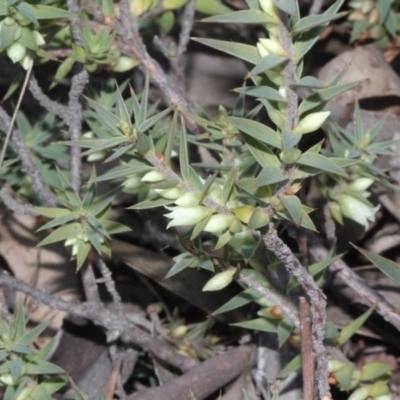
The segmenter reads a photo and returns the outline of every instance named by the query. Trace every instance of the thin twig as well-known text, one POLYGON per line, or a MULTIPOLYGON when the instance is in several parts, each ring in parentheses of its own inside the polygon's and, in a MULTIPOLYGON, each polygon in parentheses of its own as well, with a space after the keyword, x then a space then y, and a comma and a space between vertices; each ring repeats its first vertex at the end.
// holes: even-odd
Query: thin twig
MULTIPOLYGON (((120 21, 115 20, 115 29, 118 35, 119 47, 127 54, 141 61, 141 70, 145 73, 149 74, 152 82, 160 89, 164 96, 165 101, 170 105, 176 105, 190 113, 194 113, 194 109, 191 103, 185 98, 183 94, 177 91, 170 79, 161 67, 158 62, 153 59, 149 54, 139 32, 137 19, 133 17, 130 12, 130 7, 129 0, 121 0, 119 4, 120 6, 120 21)), ((185 115, 186 120, 189 130, 193 132, 197 132, 197 125, 193 119, 185 115)))
MULTIPOLYGON (((340 259, 331 264, 328 270, 332 273, 344 283, 346 288, 352 291, 356 296, 352 300, 369 307, 374 306, 376 307, 376 312, 380 314, 386 321, 393 325, 396 329, 400 331, 400 316, 394 306, 388 302, 385 298, 368 285, 367 282, 356 274, 343 260, 340 259)), ((329 257, 329 252, 322 243, 322 239, 315 235, 312 235, 309 248, 310 256, 317 262, 325 260, 329 257)))
POLYGON ((51 308, 66 312, 74 316, 88 319, 110 331, 114 331, 118 333, 117 337, 123 342, 127 344, 133 343, 153 353, 155 357, 185 372, 198 365, 198 361, 182 356, 171 349, 169 345, 154 338, 137 327, 126 319, 115 315, 100 304, 95 305, 91 302, 79 303, 68 302, 51 295, 44 291, 37 289, 26 283, 18 280, 6 274, 0 274, 0 287, 17 290, 33 298, 38 302, 51 308))
POLYGON ((300 331, 301 337, 301 349, 302 365, 303 387, 303 400, 314 400, 315 380, 315 355, 312 350, 313 345, 312 342, 312 330, 310 314, 310 305, 304 297, 299 297, 299 312, 301 327, 300 331))
MULTIPOLYGON (((32 186, 35 193, 43 202, 46 205, 55 207, 58 203, 57 199, 45 183, 40 171, 24 141, 21 134, 18 129, 14 129, 10 139, 15 151, 17 154, 22 164, 24 173, 25 171, 32 181, 32 186)), ((2 129, 8 129, 11 123, 11 119, 4 109, 0 106, 0 121, 3 126, 2 129)))
POLYGON ((0 197, 3 201, 4 205, 10 210, 18 214, 19 215, 32 215, 30 216, 36 215, 35 213, 30 210, 30 207, 19 203, 11 196, 6 187, 3 186, 0 191, 0 197))
POLYGON ((94 273, 92 264, 89 262, 81 268, 81 273, 82 281, 85 293, 86 299, 89 302, 95 304, 101 304, 101 301, 94 273))
POLYGON ((38 102, 43 107, 48 111, 54 114, 64 121, 68 126, 69 122, 69 115, 67 107, 57 102, 52 100, 43 92, 38 83, 34 75, 32 73, 29 85, 29 89, 31 93, 38 102))
MULTIPOLYGON (((71 141, 75 141, 80 139, 82 127, 82 107, 80 99, 85 86, 89 80, 89 75, 86 69, 82 68, 80 72, 74 75, 72 79, 68 105, 69 115, 69 133, 71 141)), ((81 158, 81 147, 77 145, 73 145, 71 148, 71 186, 78 194, 81 184, 82 163, 81 158)))
POLYGON ((103 277, 105 285, 108 291, 112 298, 115 310, 119 315, 123 315, 122 301, 120 296, 116 289, 115 283, 112 277, 111 271, 103 260, 97 253, 95 261, 97 267, 100 271, 103 277))
POLYGON ((186 51, 190 38, 190 34, 192 30, 194 22, 195 10, 196 4, 196 0, 190 0, 186 6, 183 14, 181 19, 182 23, 181 32, 180 31, 179 42, 176 51, 175 57, 171 58, 171 65, 173 69, 176 76, 177 82, 181 91, 183 92, 185 88, 185 70, 184 55, 186 51))
POLYGON ((6 136, 0 156, 0 172, 2 167, 5 156, 6 150, 12 134, 16 118, 20 108, 23 97, 24 97, 29 80, 33 65, 33 58, 30 58, 29 65, 27 69, 24 82, 16 105, 7 131, 6 136))
POLYGON ((76 44, 82 46, 81 31, 81 20, 78 15, 79 11, 79 5, 77 0, 67 0, 67 5, 68 9, 72 14, 72 15, 70 19, 70 23, 72 34, 72 36, 76 44))
POLYGON ((329 373, 328 368, 328 361, 325 347, 323 342, 325 333, 326 315, 326 298, 325 296, 305 267, 301 264, 290 249, 277 235, 277 233, 272 223, 270 223, 268 232, 264 235, 264 241, 266 246, 269 251, 273 252, 282 263, 291 275, 295 277, 306 293, 312 306, 313 316, 312 322, 313 340, 313 349, 317 358, 317 371, 316 375, 319 395, 321 399, 329 399, 331 398, 328 380, 329 373))
MULTIPOLYGON (((111 373, 109 379, 106 393, 105 400, 114 400, 114 394, 116 391, 117 384, 120 376, 120 372, 122 360, 120 354, 118 354, 116 350, 116 346, 112 345, 114 346, 110 346, 110 355, 112 359, 112 366, 111 373)), ((121 392, 118 394, 121 399, 121 392)), ((124 393, 122 393, 122 396, 124 396, 124 393)))

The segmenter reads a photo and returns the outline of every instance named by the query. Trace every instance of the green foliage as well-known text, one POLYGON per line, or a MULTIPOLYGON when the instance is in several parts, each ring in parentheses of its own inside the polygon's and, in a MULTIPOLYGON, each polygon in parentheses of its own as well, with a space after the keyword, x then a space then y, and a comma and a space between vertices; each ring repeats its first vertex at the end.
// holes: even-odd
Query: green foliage
POLYGON ((96 198, 96 187, 94 182, 96 177, 93 170, 90 183, 82 200, 74 190, 60 171, 59 175, 63 188, 59 193, 59 200, 65 208, 34 207, 32 210, 36 213, 53 219, 40 228, 40 231, 48 229, 57 228, 38 244, 41 246, 61 241, 65 241, 65 246, 72 246, 72 255, 76 259, 77 271, 81 268, 92 248, 99 254, 104 253, 110 256, 110 235, 127 231, 130 229, 123 225, 108 219, 112 201, 116 195, 116 191, 113 191, 100 197, 96 198))
POLYGON ((42 323, 31 330, 27 331, 23 308, 20 303, 14 315, 13 320, 9 323, 0 318, 0 388, 5 388, 3 400, 29 400, 38 399, 49 400, 53 399, 52 395, 56 393, 69 382, 69 378, 63 369, 52 363, 47 360, 54 343, 51 341, 39 351, 33 349, 32 342, 48 327, 49 321, 42 323))

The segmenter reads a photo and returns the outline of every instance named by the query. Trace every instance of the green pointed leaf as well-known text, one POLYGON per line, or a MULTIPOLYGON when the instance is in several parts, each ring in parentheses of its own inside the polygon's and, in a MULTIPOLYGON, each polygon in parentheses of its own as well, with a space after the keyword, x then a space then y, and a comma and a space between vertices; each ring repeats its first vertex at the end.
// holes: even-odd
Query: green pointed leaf
POLYGON ((54 364, 50 362, 42 360, 41 360, 34 363, 29 363, 25 364, 26 372, 26 374, 38 375, 45 374, 62 374, 66 372, 61 368, 54 364))
POLYGON ((293 26, 292 30, 292 34, 297 34, 313 28, 318 27, 322 25, 325 27, 326 24, 334 20, 339 19, 345 16, 348 12, 340 12, 342 13, 323 15, 325 14, 319 15, 314 15, 305 17, 300 20, 293 26))
POLYGON ((278 341, 278 345, 279 347, 283 346, 290 336, 294 329, 294 325, 290 319, 286 317, 278 323, 277 331, 278 341))
POLYGON ((20 301, 17 307, 17 311, 14 316, 13 320, 13 324, 14 332, 12 336, 14 342, 18 342, 20 338, 24 336, 26 331, 26 326, 24 310, 23 305, 20 301))
POLYGON ((284 181, 288 179, 288 176, 283 173, 280 169, 270 166, 272 167, 266 167, 261 171, 256 180, 256 185, 261 186, 273 184, 284 181))
POLYGON ((191 38, 194 40, 205 45, 221 51, 255 65, 261 60, 261 58, 256 47, 244 44, 218 40, 213 39, 197 38, 191 38))
POLYGON ((9 368, 10 373, 14 381, 17 381, 20 377, 22 374, 22 368, 24 364, 22 360, 19 358, 15 358, 17 359, 13 359, 8 362, 9 368))
POLYGON ((56 218, 51 221, 50 221, 38 229, 37 232, 43 231, 44 230, 53 228, 59 225, 63 225, 74 220, 78 218, 78 215, 74 212, 69 212, 69 214, 56 218))
POLYGON ((244 118, 231 117, 227 117, 227 120, 243 133, 245 133, 262 142, 277 148, 280 149, 282 145, 280 135, 276 131, 261 123, 244 118))
POLYGON ((75 395, 75 399, 78 400, 87 400, 87 398, 79 389, 74 383, 71 379, 71 385, 73 389, 75 395))
POLYGON ((2 51, 10 45, 14 40, 18 27, 16 23, 12 25, 7 25, 3 23, 1 27, 0 42, 0 50, 2 51))
POLYGON ((323 84, 316 78, 312 76, 306 76, 301 78, 298 82, 292 85, 291 86, 291 87, 298 88, 308 88, 319 89, 323 88, 323 84))
POLYGON ((339 384, 339 387, 343 390, 349 390, 351 386, 351 382, 355 368, 355 367, 352 363, 348 363, 341 368, 337 371, 335 372, 335 376, 339 384))
POLYGON ((297 8, 296 4, 296 0, 272 0, 275 6, 286 13, 290 15, 294 15, 296 12, 296 8, 297 8))
POLYGON ((33 340, 41 334, 49 325, 51 321, 52 320, 47 320, 38 325, 22 336, 18 341, 19 344, 26 345, 30 344, 33 340))
POLYGON ((116 84, 116 93, 117 99, 116 108, 119 119, 131 125, 131 118, 130 113, 129 113, 124 100, 120 89, 117 83, 116 84))
POLYGON ((236 326, 248 329, 267 332, 272 332, 276 333, 278 329, 278 326, 276 321, 266 320, 268 319, 262 318, 258 318, 256 319, 233 324, 235 326, 236 326))
POLYGON ((65 18, 69 18, 73 15, 69 11, 61 9, 56 7, 45 5, 39 4, 35 4, 37 5, 31 5, 32 8, 35 15, 37 19, 52 19, 65 18))
POLYGON ((282 203, 283 204, 290 215, 293 222, 297 225, 299 225, 302 217, 302 205, 299 198, 297 196, 291 195, 280 195, 278 196, 282 203))
POLYGON ((384 378, 390 376, 390 375, 393 370, 393 366, 379 362, 369 362, 369 363, 363 366, 361 370, 361 375, 360 380, 363 381, 373 381, 379 378, 384 378))
POLYGON ((218 241, 214 248, 214 250, 217 250, 223 247, 232 239, 233 235, 229 230, 228 230, 218 237, 218 241))
POLYGON ((341 176, 346 176, 346 173, 344 171, 328 158, 320 154, 312 153, 303 153, 300 157, 296 162, 296 164, 311 167, 322 172, 329 172, 341 176))
POLYGON ((270 54, 262 58, 252 70, 250 71, 249 76, 252 76, 260 74, 265 72, 271 69, 273 69, 283 64, 283 63, 287 62, 287 58, 270 54))
POLYGON ((189 176, 189 158, 188 151, 187 138, 185 120, 184 122, 183 117, 181 117, 181 124, 182 128, 180 140, 179 158, 181 174, 183 179, 188 182, 189 176))
POLYGON ((224 205, 228 201, 234 187, 237 171, 236 169, 233 169, 230 174, 229 174, 223 187, 222 196, 222 202, 224 205))
POLYGON ((69 380, 68 376, 59 376, 51 378, 45 380, 45 381, 41 382, 40 386, 50 395, 57 392, 58 391, 67 384, 69 380))
POLYGON ((137 126, 139 131, 144 132, 148 130, 152 127, 158 122, 171 112, 174 107, 175 106, 171 106, 157 114, 144 121, 141 125, 137 126))
POLYGON ((63 241, 71 238, 75 238, 79 234, 83 233, 82 225, 76 222, 75 223, 69 224, 61 227, 57 229, 40 242, 37 246, 42 246, 60 241, 63 241))
POLYGON ((302 117, 304 113, 307 113, 312 110, 315 111, 314 109, 322 109, 326 102, 339 95, 359 85, 362 81, 359 81, 326 88, 320 90, 303 100, 299 107, 299 111, 298 112, 302 117))
POLYGON ((260 207, 256 207, 251 216, 248 223, 248 227, 252 229, 259 229, 267 225, 270 221, 270 219, 266 213, 260 207))
POLYGON ((212 23, 229 23, 256 24, 277 23, 272 17, 260 10, 240 10, 242 11, 237 11, 226 14, 219 15, 205 18, 201 20, 201 22, 212 23))
POLYGON ((342 345, 350 339, 355 333, 366 321, 372 313, 374 311, 375 307, 371 307, 371 308, 359 317, 351 322, 346 327, 341 330, 339 337, 335 341, 338 346, 342 345))
POLYGON ((282 166, 279 160, 271 150, 266 146, 252 137, 244 133, 244 138, 247 145, 250 151, 259 164, 264 168, 271 167, 271 166, 279 169, 282 166))
POLYGON ((230 299, 230 300, 213 312, 211 315, 217 315, 239 308, 250 303, 260 297, 260 293, 253 289, 246 289, 244 291, 230 299))
POLYGON ((36 213, 50 218, 57 218, 68 215, 72 212, 71 211, 67 209, 60 208, 40 207, 32 207, 31 210, 36 213))
POLYGON ((35 25, 38 25, 38 21, 36 15, 35 16, 35 11, 31 5, 25 2, 20 2, 16 7, 19 11, 35 25))
POLYGON ((78 245, 77 255, 76 260, 76 270, 79 271, 81 267, 82 267, 88 256, 91 249, 91 243, 87 242, 80 241, 78 245))
POLYGON ((284 378, 292 372, 293 372, 301 368, 301 356, 299 355, 297 355, 279 372, 278 377, 280 378, 284 378))
MULTIPOLYGON (((325 28, 325 25, 321 26, 318 26, 301 33, 295 38, 294 45, 294 53, 298 63, 304 56, 314 45, 325 28)), ((332 15, 336 14, 339 9, 343 4, 344 0, 338 0, 328 8, 322 15, 332 15)))
POLYGON ((191 235, 190 240, 193 240, 200 235, 207 224, 211 217, 211 214, 203 220, 196 224, 193 230, 191 235))
POLYGON ((400 264, 397 263, 391 260, 358 247, 353 245, 355 248, 369 260, 386 275, 394 281, 398 285, 400 285, 400 264))
POLYGON ((49 88, 49 90, 55 87, 64 77, 68 75, 68 74, 72 69, 72 68, 75 63, 75 59, 71 56, 69 56, 61 63, 57 70, 53 80, 49 88))
POLYGON ((171 204, 175 201, 162 198, 159 198, 155 199, 149 199, 132 206, 128 207, 128 209, 141 210, 145 209, 149 209, 167 205, 171 204))
POLYGON ((177 274, 182 271, 188 267, 192 264, 194 259, 192 255, 189 253, 185 253, 180 255, 185 255, 185 257, 182 257, 178 260, 176 256, 174 259, 176 262, 172 267, 167 274, 164 279, 167 279, 177 274))
POLYGON ((233 91, 240 93, 242 93, 248 96, 256 97, 278 102, 287 103, 287 101, 277 90, 270 87, 264 86, 246 86, 244 87, 237 88, 233 91))
POLYGON ((198 12, 210 15, 223 14, 230 12, 232 10, 224 4, 223 4, 221 0, 197 0, 196 3, 196 9, 198 12))
POLYGON ((138 112, 135 116, 135 122, 137 126, 141 126, 145 121, 147 116, 148 98, 149 89, 150 81, 150 76, 149 72, 147 72, 145 81, 144 90, 143 90, 138 112))
POLYGON ((94 101, 86 97, 86 100, 91 109, 95 111, 95 115, 97 120, 103 125, 107 128, 115 135, 119 137, 123 136, 119 128, 121 120, 115 115, 94 101))
POLYGON ((170 124, 170 129, 168 133, 168 139, 165 151, 164 150, 165 162, 165 166, 170 169, 171 163, 171 159, 173 148, 174 141, 175 137, 175 133, 177 130, 177 123, 178 113, 176 109, 175 109, 171 125, 170 124))

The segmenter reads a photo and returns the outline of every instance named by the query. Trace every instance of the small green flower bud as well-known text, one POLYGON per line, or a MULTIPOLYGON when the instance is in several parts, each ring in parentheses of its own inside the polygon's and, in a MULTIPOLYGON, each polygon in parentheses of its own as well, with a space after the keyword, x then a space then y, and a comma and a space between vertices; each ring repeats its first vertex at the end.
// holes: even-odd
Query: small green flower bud
POLYGON ((16 22, 14 18, 7 16, 8 17, 4 18, 3 23, 8 26, 11 26, 15 24, 16 22))
POLYGON ((26 53, 26 47, 17 42, 13 42, 7 49, 7 54, 13 63, 19 62, 20 61, 25 57, 26 53))
POLYGON ((203 288, 202 290, 205 291, 217 291, 222 289, 226 287, 233 281, 233 277, 236 271, 233 268, 232 270, 228 270, 215 274, 206 284, 203 288))
POLYGON ((313 132, 320 128, 329 116, 331 111, 322 111, 320 112, 312 113, 306 116, 300 120, 298 124, 293 131, 294 134, 305 134, 313 132))
POLYGON ((34 35, 37 46, 41 46, 45 44, 46 43, 43 36, 37 31, 35 29, 33 32, 33 36, 34 35))
POLYGON ((260 56, 261 58, 265 57, 269 55, 269 53, 259 41, 257 44, 257 48, 260 56))
POLYGON ((171 212, 165 215, 168 218, 173 220, 168 224, 167 228, 175 226, 190 226, 195 225, 203 220, 209 216, 211 212, 208 208, 203 206, 187 207, 182 207, 179 206, 175 207, 170 207, 172 208, 167 207, 171 212))
POLYGON ((240 221, 247 224, 255 208, 253 207, 255 206, 248 205, 245 205, 237 207, 233 209, 232 208, 232 212, 238 217, 240 221))
POLYGON ((141 178, 142 183, 143 182, 158 182, 164 180, 164 177, 159 171, 153 170, 148 172, 141 178))
POLYGON ((297 149, 298 148, 293 148, 286 152, 281 152, 280 155, 280 160, 286 164, 292 164, 296 162, 300 157, 302 154, 301 150, 297 149))
POLYGON ((175 339, 183 337, 187 332, 188 331, 188 327, 185 325, 179 325, 170 331, 170 337, 175 339))
POLYGON ((103 159, 107 156, 107 152, 105 151, 99 151, 92 153, 87 157, 87 161, 90 162, 95 162, 103 159))
POLYGON ((330 373, 333 373, 338 371, 347 364, 339 360, 334 359, 330 359, 328 362, 328 369, 330 373))
POLYGON ((369 386, 364 386, 357 389, 349 396, 348 400, 365 400, 367 399, 369 395, 369 391, 371 387, 371 385, 367 385, 369 386))
POLYGON ((206 225, 203 229, 203 231, 213 233, 220 232, 226 230, 230 225, 233 221, 234 217, 232 215, 220 214, 215 214, 210 218, 206 225))
POLYGON ((374 221, 376 212, 380 209, 380 205, 373 207, 347 194, 343 193, 344 194, 339 195, 337 199, 340 207, 341 213, 348 218, 362 225, 367 229, 368 227, 368 223, 374 221))
POLYGON ((114 72, 121 73, 128 71, 134 68, 139 65, 140 65, 140 61, 129 57, 124 56, 120 56, 115 64, 113 64, 112 69, 114 72))
POLYGON ((229 241, 229 245, 234 248, 237 248, 254 243, 256 241, 252 234, 248 231, 244 231, 239 233, 235 233, 235 234, 231 240, 229 241))
POLYGON ((259 0, 259 3, 261 8, 264 12, 272 17, 277 18, 278 16, 276 8, 272 1, 273 0, 259 0))
POLYGON ((157 193, 162 197, 166 199, 173 200, 175 200, 182 196, 184 192, 182 188, 178 186, 173 188, 167 189, 154 189, 156 193, 157 193))
POLYGON ((276 55, 279 56, 286 57, 288 56, 286 51, 285 50, 279 42, 273 39, 262 38, 258 40, 264 48, 270 54, 276 55))
POLYGON ((20 61, 20 65, 26 70, 28 70, 29 66, 32 61, 32 56, 30 54, 26 54, 24 58, 20 61))
POLYGON ((198 192, 186 192, 175 201, 175 204, 179 206, 186 207, 190 207, 197 206, 200 202, 201 198, 201 194, 198 192))
POLYGON ((374 180, 370 178, 365 177, 361 177, 351 182, 347 185, 347 189, 351 191, 358 192, 362 192, 369 188, 374 182, 374 180))
POLYGON ((342 225, 343 225, 343 216, 339 204, 335 203, 330 203, 329 205, 329 209, 333 218, 335 219, 335 221, 342 225))
POLYGON ((375 399, 379 396, 387 395, 390 394, 390 391, 386 381, 377 381, 375 382, 374 382, 369 393, 369 395, 375 399))

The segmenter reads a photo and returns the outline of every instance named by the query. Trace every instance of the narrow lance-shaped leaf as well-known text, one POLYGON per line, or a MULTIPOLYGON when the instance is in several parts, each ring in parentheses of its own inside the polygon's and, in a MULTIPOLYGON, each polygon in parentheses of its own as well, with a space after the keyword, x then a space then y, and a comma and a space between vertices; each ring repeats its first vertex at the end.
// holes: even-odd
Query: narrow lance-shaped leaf
POLYGON ((204 18, 200 22, 213 23, 236 23, 247 24, 245 23, 254 24, 258 24, 275 23, 276 21, 270 16, 264 12, 260 10, 242 10, 226 14, 204 18))
POLYGON ((374 311, 374 307, 371 307, 371 308, 359 317, 351 322, 346 327, 342 329, 337 339, 336 340, 337 345, 340 346, 343 344, 353 336, 358 329, 362 326, 372 313, 374 311))
POLYGON ((325 24, 337 19, 341 18, 347 14, 345 11, 340 13, 327 15, 321 14, 323 15, 314 15, 305 17, 300 20, 296 23, 292 29, 292 34, 297 34, 302 32, 325 24))
POLYGON ((178 113, 177 109, 175 109, 173 117, 168 135, 168 139, 165 151, 164 153, 165 157, 165 165, 168 169, 171 165, 171 159, 173 148, 174 141, 175 137, 175 133, 177 128, 177 121, 178 113))
POLYGON ((400 285, 400 264, 397 263, 391 260, 386 258, 353 245, 355 248, 369 260, 386 275, 399 285, 400 285))
POLYGON ((189 177, 189 162, 188 149, 187 140, 186 125, 184 120, 182 116, 181 118, 181 126, 182 128, 180 141, 179 158, 181 172, 182 178, 186 181, 188 181, 189 177))
POLYGON ((256 46, 252 46, 244 44, 231 42, 212 39, 198 38, 191 38, 198 42, 231 55, 255 65, 259 62, 261 58, 257 49, 256 46))
POLYGON ((281 65, 287 61, 288 59, 284 57, 279 56, 270 54, 262 58, 254 68, 250 71, 249 76, 257 75, 265 72, 271 69, 273 69, 281 65))
POLYGON ((81 224, 80 224, 76 222, 75 223, 69 224, 61 227, 57 229, 49 235, 38 244, 38 246, 42 246, 60 241, 66 240, 72 238, 74 238, 83 232, 81 224))
POLYGON ((290 215, 293 221, 296 225, 299 225, 302 217, 302 205, 298 197, 293 195, 279 195, 279 198, 286 209, 290 215))

